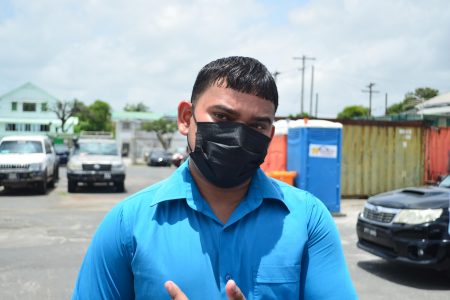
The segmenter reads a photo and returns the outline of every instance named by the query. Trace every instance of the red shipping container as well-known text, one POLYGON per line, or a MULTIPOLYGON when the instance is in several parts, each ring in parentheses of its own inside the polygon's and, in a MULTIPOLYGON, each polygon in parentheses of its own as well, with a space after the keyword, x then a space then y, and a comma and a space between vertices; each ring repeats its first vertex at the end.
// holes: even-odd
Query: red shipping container
POLYGON ((264 162, 261 166, 262 170, 266 172, 275 171, 286 171, 287 153, 287 135, 274 135, 268 149, 268 152, 264 162))
POLYGON ((450 152, 450 128, 438 128, 435 127, 426 129, 425 161, 425 181, 430 183, 437 181, 438 177, 450 173, 450 164, 449 160, 450 152))

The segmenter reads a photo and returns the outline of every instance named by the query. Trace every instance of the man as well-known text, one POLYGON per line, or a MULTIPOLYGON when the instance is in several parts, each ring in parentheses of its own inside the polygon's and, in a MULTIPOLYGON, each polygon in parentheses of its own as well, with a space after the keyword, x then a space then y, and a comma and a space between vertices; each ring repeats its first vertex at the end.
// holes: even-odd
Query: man
POLYGON ((258 166, 263 162, 274 130, 273 123, 278 103, 278 93, 273 77, 259 61, 245 57, 228 57, 211 62, 199 72, 193 88, 191 102, 183 101, 178 105, 178 126, 181 133, 187 136, 190 158, 166 180, 149 187, 120 203, 108 213, 96 232, 82 265, 72 299, 246 299, 355 299, 356 295, 349 276, 335 224, 325 206, 310 194, 265 176, 258 166))

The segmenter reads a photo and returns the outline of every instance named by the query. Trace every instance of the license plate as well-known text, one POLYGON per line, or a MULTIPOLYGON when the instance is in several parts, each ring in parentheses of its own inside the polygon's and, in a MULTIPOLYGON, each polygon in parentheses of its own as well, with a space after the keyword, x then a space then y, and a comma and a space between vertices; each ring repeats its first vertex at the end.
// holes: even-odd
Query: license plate
POLYGON ((104 173, 104 179, 111 179, 111 174, 109 173, 104 173))
POLYGON ((366 233, 374 237, 378 236, 377 235, 377 233, 375 229, 371 229, 371 228, 364 227, 364 233, 366 233))
POLYGON ((16 173, 9 173, 8 175, 8 179, 13 180, 17 179, 18 178, 16 173))

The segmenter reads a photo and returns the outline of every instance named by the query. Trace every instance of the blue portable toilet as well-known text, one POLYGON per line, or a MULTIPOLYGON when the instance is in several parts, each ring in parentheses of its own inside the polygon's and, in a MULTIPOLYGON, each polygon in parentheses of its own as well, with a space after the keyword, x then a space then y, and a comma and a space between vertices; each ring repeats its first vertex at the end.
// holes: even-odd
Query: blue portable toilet
POLYGON ((323 120, 296 120, 289 123, 287 144, 287 169, 290 171, 296 171, 298 175, 295 179, 295 186, 311 193, 321 200, 331 212, 340 212, 341 168, 342 130, 342 124, 323 120))

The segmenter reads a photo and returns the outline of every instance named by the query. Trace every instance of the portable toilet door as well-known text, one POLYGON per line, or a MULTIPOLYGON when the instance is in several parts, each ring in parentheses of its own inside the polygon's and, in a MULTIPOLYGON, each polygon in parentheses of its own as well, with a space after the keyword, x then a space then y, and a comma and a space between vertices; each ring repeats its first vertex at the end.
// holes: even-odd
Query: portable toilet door
POLYGON ((342 130, 342 124, 327 121, 311 120, 301 127, 288 128, 288 151, 287 168, 298 173, 295 182, 296 186, 311 193, 321 200, 331 212, 340 212, 341 160, 342 130))

